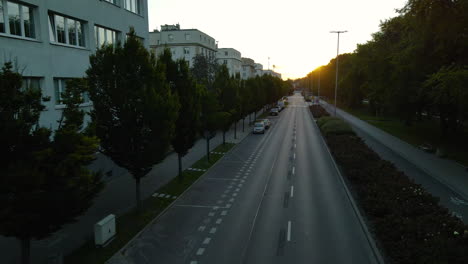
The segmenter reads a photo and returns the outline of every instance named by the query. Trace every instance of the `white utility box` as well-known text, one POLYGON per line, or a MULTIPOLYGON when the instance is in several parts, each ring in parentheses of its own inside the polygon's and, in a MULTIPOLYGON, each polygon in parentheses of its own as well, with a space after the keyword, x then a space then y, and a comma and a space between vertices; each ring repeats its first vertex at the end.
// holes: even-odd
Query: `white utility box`
POLYGON ((94 225, 95 241, 95 245, 103 247, 104 246, 114 238, 116 234, 116 228, 115 215, 111 214, 106 217, 94 225))

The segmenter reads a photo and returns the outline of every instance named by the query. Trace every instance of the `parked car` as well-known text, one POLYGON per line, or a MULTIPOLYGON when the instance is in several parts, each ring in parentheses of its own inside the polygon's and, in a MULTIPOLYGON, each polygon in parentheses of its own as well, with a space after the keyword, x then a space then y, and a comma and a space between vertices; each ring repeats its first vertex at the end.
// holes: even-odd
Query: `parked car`
POLYGON ((264 122, 257 122, 254 124, 253 133, 254 134, 264 134, 265 132, 265 126, 264 122))
POLYGON ((278 116, 279 114, 279 112, 278 108, 275 107, 275 108, 270 109, 270 113, 268 113, 272 116, 278 116))
POLYGON ((285 104, 283 100, 281 100, 277 102, 277 108, 280 110, 278 111, 282 111, 284 108, 285 104))
POLYGON ((257 121, 259 122, 263 122, 265 124, 265 128, 268 129, 271 127, 271 121, 268 119, 261 119, 257 121))

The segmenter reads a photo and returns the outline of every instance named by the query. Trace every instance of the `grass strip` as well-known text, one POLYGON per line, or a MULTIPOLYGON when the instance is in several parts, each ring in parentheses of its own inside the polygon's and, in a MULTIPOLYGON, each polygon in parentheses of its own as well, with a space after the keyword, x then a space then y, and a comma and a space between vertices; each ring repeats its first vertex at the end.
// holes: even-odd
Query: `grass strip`
MULTIPOLYGON (((94 243, 94 239, 91 239, 82 246, 64 258, 64 263, 69 264, 102 264, 110 258, 123 247, 137 234, 174 201, 171 199, 150 197, 142 201, 142 206, 140 214, 136 212, 135 208, 125 214, 118 216, 116 221, 117 229, 117 234, 114 240, 104 248, 97 248, 94 243)), ((168 194, 172 196, 179 196, 193 184, 204 172, 185 170, 181 181, 176 177, 168 183, 154 192, 168 194)), ((207 170, 223 157, 223 154, 210 153, 210 161, 207 160, 205 156, 193 164, 191 167, 207 170)), ((228 152, 235 144, 233 143, 226 143, 225 145, 221 145, 214 149, 213 152, 222 153, 228 152)))

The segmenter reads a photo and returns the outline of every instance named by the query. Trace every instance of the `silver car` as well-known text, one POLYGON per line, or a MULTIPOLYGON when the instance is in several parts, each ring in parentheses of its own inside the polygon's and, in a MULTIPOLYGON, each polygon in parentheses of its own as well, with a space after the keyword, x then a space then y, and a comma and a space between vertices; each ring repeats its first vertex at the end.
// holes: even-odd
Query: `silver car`
POLYGON ((264 122, 258 122, 254 124, 253 133, 254 134, 264 134, 265 132, 265 126, 264 122))

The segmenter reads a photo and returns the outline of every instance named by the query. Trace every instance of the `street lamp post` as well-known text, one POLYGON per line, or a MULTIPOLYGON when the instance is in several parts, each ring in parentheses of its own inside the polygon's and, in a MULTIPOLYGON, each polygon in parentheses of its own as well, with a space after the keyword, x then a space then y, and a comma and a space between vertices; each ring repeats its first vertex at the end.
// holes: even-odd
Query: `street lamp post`
POLYGON ((345 33, 348 31, 330 31, 330 33, 336 33, 338 38, 337 39, 337 49, 336 66, 336 74, 335 91, 335 95, 334 103, 335 105, 334 114, 336 117, 337 102, 337 98, 338 80, 338 73, 339 55, 339 45, 340 35, 341 33, 345 33))

